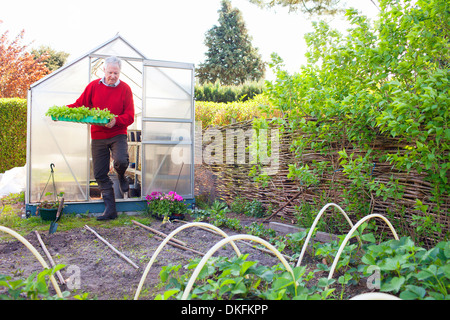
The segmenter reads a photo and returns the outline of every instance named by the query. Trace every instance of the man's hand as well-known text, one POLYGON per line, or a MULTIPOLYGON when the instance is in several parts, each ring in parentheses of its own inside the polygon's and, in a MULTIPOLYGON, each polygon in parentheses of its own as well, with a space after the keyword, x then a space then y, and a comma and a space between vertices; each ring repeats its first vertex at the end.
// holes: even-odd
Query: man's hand
POLYGON ((111 128, 114 127, 115 123, 116 125, 116 121, 115 116, 110 122, 105 125, 107 128, 111 128))

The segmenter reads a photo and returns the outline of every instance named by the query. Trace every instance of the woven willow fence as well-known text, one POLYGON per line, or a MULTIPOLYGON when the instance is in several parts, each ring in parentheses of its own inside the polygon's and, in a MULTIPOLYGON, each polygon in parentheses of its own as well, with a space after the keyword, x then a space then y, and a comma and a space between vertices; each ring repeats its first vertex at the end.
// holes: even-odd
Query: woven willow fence
MULTIPOLYGON (((266 187, 257 182, 249 175, 254 165, 249 162, 249 147, 254 140, 249 138, 250 134, 240 136, 234 139, 234 144, 226 143, 226 135, 239 130, 247 133, 252 131, 252 121, 247 121, 220 127, 214 127, 216 139, 207 139, 202 142, 203 160, 202 165, 197 166, 202 170, 209 170, 214 176, 214 188, 216 196, 230 204, 238 197, 251 201, 255 199, 261 202, 266 208, 271 206, 272 214, 266 220, 278 217, 296 224, 297 207, 306 204, 319 209, 328 202, 337 203, 348 211, 348 202, 345 206, 344 191, 349 189, 352 182, 343 172, 339 164, 339 152, 345 147, 348 154, 364 154, 365 151, 353 149, 351 145, 345 142, 336 142, 333 150, 325 155, 319 153, 312 148, 304 150, 300 158, 296 158, 291 150, 291 144, 295 136, 301 136, 301 132, 289 133, 280 133, 279 138, 279 162, 276 171, 272 173, 266 187), (331 167, 323 173, 318 184, 308 187, 302 187, 301 182, 288 178, 289 164, 301 162, 312 167, 319 161, 328 161, 331 167), (211 144, 216 143, 218 131, 222 137, 222 151, 215 149, 214 156, 217 161, 205 161, 205 156, 212 152, 211 144), (244 139, 246 148, 245 163, 238 163, 239 156, 236 145, 244 139), (234 154, 234 161, 230 161, 230 154, 234 154)), ((425 174, 420 174, 413 170, 409 172, 403 172, 394 168, 391 163, 376 161, 370 173, 370 177, 386 185, 393 181, 402 188, 403 195, 398 199, 378 197, 370 192, 367 196, 369 203, 367 212, 349 212, 354 222, 362 216, 372 213, 382 214, 391 219, 395 220, 395 224, 406 235, 414 236, 416 231, 412 225, 413 215, 418 216, 425 214, 415 209, 416 199, 421 200, 424 205, 429 205, 427 215, 434 215, 432 220, 443 226, 442 232, 427 235, 427 242, 434 242, 447 236, 450 228, 450 197, 445 198, 438 215, 432 213, 435 206, 430 200, 432 185, 425 180, 425 174)), ((380 154, 391 151, 396 152, 404 147, 397 139, 380 136, 371 147, 380 154)), ((208 128, 202 132, 205 137, 208 128)), ((272 139, 269 134, 268 140, 272 139)))

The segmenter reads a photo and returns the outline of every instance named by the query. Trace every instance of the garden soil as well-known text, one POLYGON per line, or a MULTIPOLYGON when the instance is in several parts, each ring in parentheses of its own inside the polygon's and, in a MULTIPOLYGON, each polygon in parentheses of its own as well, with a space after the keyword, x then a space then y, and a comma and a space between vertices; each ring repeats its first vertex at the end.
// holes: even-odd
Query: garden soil
MULTIPOLYGON (((163 240, 153 233, 133 224, 128 226, 108 228, 105 221, 105 227, 92 227, 98 234, 140 268, 138 270, 111 249, 91 232, 83 228, 78 228, 67 231, 57 231, 56 233, 40 232, 40 236, 56 264, 64 264, 66 267, 60 271, 64 279, 68 280, 68 285, 59 285, 62 291, 68 290, 72 293, 69 299, 78 294, 88 293, 87 299, 102 300, 133 300, 145 269, 153 254, 163 240)), ((0 274, 25 279, 34 272, 42 272, 42 266, 27 248, 20 241, 12 240, 0 242, 0 274)), ((159 274, 162 267, 170 264, 186 266, 192 259, 203 257, 198 253, 181 249, 167 244, 162 250, 153 264, 143 286, 139 299, 144 300, 154 299, 157 294, 165 291, 164 287, 160 282, 159 274)), ((196 227, 181 230, 174 238, 185 242, 188 247, 204 254, 224 237, 196 227)), ((259 265, 273 266, 282 262, 272 255, 255 248, 256 243, 246 241, 247 245, 240 242, 236 243, 242 254, 249 254, 247 260, 257 261, 259 265)), ((168 234, 181 225, 181 221, 163 224, 157 221, 151 224, 152 228, 168 234)), ((368 291, 362 280, 360 285, 347 287, 345 296, 350 297, 368 291)), ((31 232, 25 237, 38 251, 49 264, 48 260, 40 245, 35 233, 31 232)), ((214 256, 221 256, 234 257, 236 253, 231 245, 227 244, 216 252, 214 256)), ((316 261, 305 255, 303 264, 308 267, 307 273, 316 269, 316 261)), ((319 277, 327 277, 328 273, 324 271, 315 273, 316 280, 310 281, 310 285, 316 283, 319 277)), ((253 221, 262 222, 252 218, 240 221, 243 226, 250 225, 253 221)), ((221 229, 230 236, 238 233, 227 229, 221 229)), ((51 283, 49 289, 55 293, 51 283)))
MULTIPOLYGON (((133 299, 144 271, 154 252, 163 240, 153 233, 133 224, 128 226, 111 228, 97 227, 90 227, 114 247, 140 268, 138 270, 112 250, 92 233, 84 228, 73 229, 69 231, 58 231, 52 235, 47 232, 40 232, 40 236, 56 264, 63 264, 67 266, 60 271, 64 279, 68 279, 69 286, 75 287, 79 286, 76 294, 89 293, 88 298, 101 300, 122 299, 133 299)), ((36 271, 42 271, 42 266, 27 248, 20 242, 13 238, 9 242, 0 242, 0 274, 8 275, 25 279, 32 273, 36 271)), ((157 293, 165 292, 160 283, 159 273, 162 267, 170 264, 185 265, 192 259, 203 257, 197 253, 166 245, 158 256, 147 277, 139 299, 153 299, 157 293)), ((224 237, 196 227, 181 230, 174 238, 185 242, 188 247, 200 252, 205 253, 224 237)), ((249 246, 237 243, 242 254, 249 254, 248 260, 257 261, 262 265, 272 266, 281 262, 271 255, 249 246)), ((181 221, 163 224, 157 220, 151 227, 167 234, 182 225, 181 221)), ((24 236, 50 264, 34 232, 24 236)), ((227 245, 217 251, 215 255, 231 257, 237 255, 231 245, 227 245)), ((229 230, 223 229, 229 236, 237 233, 229 230)), ((61 285, 61 291, 68 290, 65 285, 61 285)), ((252 223, 250 221, 241 221, 242 225, 252 223)))
MULTIPOLYGON (((129 300, 133 299, 145 269, 154 253, 163 240, 153 233, 133 224, 121 227, 111 227, 104 221, 104 226, 91 228, 140 268, 137 269, 118 255, 92 233, 84 228, 72 229, 68 231, 59 230, 55 233, 39 232, 42 240, 56 264, 62 264, 66 266, 61 272, 64 279, 68 280, 68 285, 59 285, 62 291, 69 290, 72 298, 76 294, 88 293, 87 299, 104 300, 129 300), (74 292, 73 287, 78 288, 74 292)), ((189 248, 199 251, 201 254, 167 245, 162 249, 145 280, 139 299, 144 300, 154 299, 157 294, 166 291, 160 281, 159 273, 162 267, 170 264, 186 266, 192 259, 199 258, 224 237, 195 227, 182 230, 174 238, 185 242, 189 248)), ((11 237, 8 241, 0 241, 0 274, 25 279, 34 272, 42 272, 42 266, 28 249, 20 242, 11 237)), ((237 245, 242 254, 249 254, 247 260, 257 261, 259 265, 272 266, 282 263, 276 257, 253 247, 256 243, 247 241, 247 246, 238 241, 237 245)), ((204 201, 211 202, 216 198, 213 175, 206 170, 199 170, 196 174, 196 194, 201 194, 204 201)), ((159 221, 154 221, 150 227, 168 234, 181 225, 182 221, 163 224, 159 221)), ((345 296, 351 297, 369 290, 362 279, 359 286, 347 286, 345 296)), ((243 227, 248 226, 253 222, 262 223, 262 219, 229 213, 229 217, 239 219, 243 227)), ((33 231, 24 237, 36 248, 46 261, 50 264, 33 231)), ((216 252, 214 256, 235 257, 236 253, 231 245, 227 244, 216 252)), ((316 263, 327 263, 323 261, 316 261, 306 254, 302 264, 307 266, 306 274, 317 269, 316 263)), ((327 271, 316 272, 310 284, 317 284, 318 278, 329 276, 327 271)), ((235 235, 237 231, 221 228, 228 235, 235 235)), ((19 210, 23 210, 23 204, 16 204, 19 210)), ((51 283, 48 289, 55 293, 51 283)), ((285 252, 288 257, 294 253, 285 252)), ((277 216, 270 221, 278 221, 277 216)), ((290 264, 295 265, 296 259, 290 264)))

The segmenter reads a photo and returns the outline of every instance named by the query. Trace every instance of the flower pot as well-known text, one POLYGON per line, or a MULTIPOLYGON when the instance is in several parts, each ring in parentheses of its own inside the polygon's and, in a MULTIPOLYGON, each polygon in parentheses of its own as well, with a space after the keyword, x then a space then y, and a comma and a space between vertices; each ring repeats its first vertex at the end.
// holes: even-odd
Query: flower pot
POLYGON ((176 220, 174 219, 180 220, 184 220, 185 216, 184 214, 173 214, 168 218, 171 220, 176 220))
MULTIPOLYGON (((175 220, 173 219, 182 220, 186 217, 185 216, 184 214, 172 214, 169 216, 169 220, 175 220)), ((153 212, 150 214, 158 220, 162 220, 164 219, 164 215, 156 213, 157 212, 153 212)))
POLYGON ((42 220, 49 221, 54 221, 56 218, 57 210, 59 209, 55 208, 49 209, 43 208, 39 208, 39 215, 40 215, 42 220))
POLYGON ((136 188, 135 186, 131 185, 130 186, 129 193, 129 197, 133 198, 138 197, 140 197, 140 188, 136 188))
POLYGON ((151 214, 151 216, 157 219, 158 220, 163 220, 164 216, 156 212, 152 211, 151 214))

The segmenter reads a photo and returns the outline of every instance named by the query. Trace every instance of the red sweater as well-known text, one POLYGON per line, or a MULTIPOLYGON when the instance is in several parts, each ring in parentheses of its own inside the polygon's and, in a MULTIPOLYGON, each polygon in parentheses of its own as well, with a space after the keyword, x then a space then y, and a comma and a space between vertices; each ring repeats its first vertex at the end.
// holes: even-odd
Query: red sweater
POLYGON ((91 139, 105 139, 113 137, 120 134, 127 134, 127 127, 134 122, 134 103, 131 88, 125 83, 122 80, 117 87, 109 87, 100 82, 101 79, 97 79, 88 84, 84 91, 75 103, 67 105, 69 107, 79 107, 84 106, 90 108, 109 109, 110 112, 116 115, 116 123, 114 127, 110 128, 103 126, 95 125, 91 125, 91 139))

